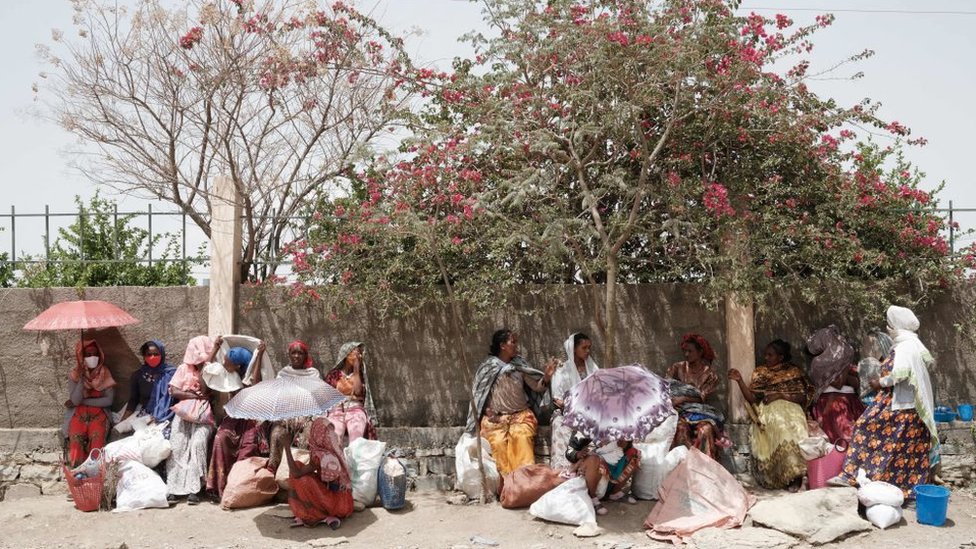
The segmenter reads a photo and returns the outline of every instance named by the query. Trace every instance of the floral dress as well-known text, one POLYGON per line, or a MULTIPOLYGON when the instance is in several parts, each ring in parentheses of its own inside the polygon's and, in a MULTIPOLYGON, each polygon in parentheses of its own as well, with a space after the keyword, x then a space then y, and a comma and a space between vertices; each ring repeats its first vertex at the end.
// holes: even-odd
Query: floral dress
MULTIPOLYGON (((915 409, 892 411, 892 387, 883 387, 877 393, 873 401, 854 426, 852 440, 845 460, 842 477, 852 485, 856 484, 856 477, 859 469, 863 469, 871 481, 884 481, 899 487, 907 497, 912 497, 912 487, 928 482, 930 466, 931 434, 915 409)), ((882 364, 880 374, 883 377, 891 374, 896 351, 892 351, 882 364)))

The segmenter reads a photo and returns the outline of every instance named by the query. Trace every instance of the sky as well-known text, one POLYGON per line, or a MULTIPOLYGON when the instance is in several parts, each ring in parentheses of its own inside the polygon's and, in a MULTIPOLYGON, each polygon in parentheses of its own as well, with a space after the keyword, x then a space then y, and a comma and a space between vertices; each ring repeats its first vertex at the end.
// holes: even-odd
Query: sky
MULTIPOLYGON (((908 158, 927 174, 924 187, 931 189, 945 182, 941 198, 944 206, 951 200, 956 208, 976 208, 976 177, 971 175, 976 143, 972 133, 976 125, 976 102, 972 98, 976 84, 976 32, 976 2, 969 0, 868 0, 744 0, 740 9, 741 13, 786 14, 799 23, 811 22, 818 13, 835 13, 836 24, 816 35, 811 73, 830 67, 848 56, 866 49, 875 50, 875 56, 809 85, 818 93, 836 98, 841 104, 852 104, 867 96, 882 104, 881 118, 896 120, 912 128, 912 135, 928 138, 928 146, 912 150, 908 158), (837 77, 863 71, 864 77, 854 81, 837 77)), ((0 41, 4 69, 0 84, 0 228, 0 252, 10 249, 9 212, 12 205, 18 213, 42 213, 46 205, 53 211, 72 211, 74 195, 89 197, 98 186, 70 169, 66 149, 73 139, 62 129, 37 117, 31 88, 42 68, 35 52, 35 43, 50 41, 51 28, 70 28, 71 9, 68 0, 0 0, 0 20, 6 22, 0 41)), ((358 0, 357 5, 396 33, 411 33, 407 41, 408 51, 420 62, 446 68, 453 57, 470 55, 470 48, 456 39, 468 31, 482 29, 480 5, 463 0, 358 0)), ((18 222, 17 252, 36 250, 44 228, 39 220, 18 222)), ((116 195, 124 208, 145 210, 146 200, 116 195)), ((964 228, 976 228, 976 212, 956 216, 964 228)), ((167 209, 167 205, 156 203, 154 209, 167 209)))

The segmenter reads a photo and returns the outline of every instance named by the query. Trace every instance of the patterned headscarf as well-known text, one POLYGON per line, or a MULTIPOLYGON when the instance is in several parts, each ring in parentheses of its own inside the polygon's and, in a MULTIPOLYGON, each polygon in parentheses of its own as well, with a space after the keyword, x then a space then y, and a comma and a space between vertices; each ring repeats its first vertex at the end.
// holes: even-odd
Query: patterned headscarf
POLYGON ((197 365, 205 363, 210 360, 213 350, 214 343, 211 337, 204 335, 193 337, 188 343, 183 358, 182 364, 197 365))
POLYGON ((300 340, 295 340, 288 345, 288 353, 297 348, 303 350, 306 356, 306 359, 304 363, 304 367, 308 368, 312 367, 313 363, 312 359, 309 352, 309 346, 304 342, 300 340))
POLYGON ((312 459, 319 464, 321 480, 327 483, 337 482, 341 490, 351 490, 351 482, 348 465, 346 463, 339 438, 331 421, 327 418, 319 417, 312 421, 308 436, 309 451, 312 459))
POLYGON ((69 377, 73 382, 77 383, 84 380, 84 384, 86 393, 94 391, 102 391, 116 385, 116 383, 105 363, 105 356, 103 351, 95 340, 81 340, 76 345, 76 365, 69 373, 69 377), (90 347, 94 347, 97 351, 97 355, 99 359, 98 366, 92 369, 87 368, 84 363, 84 350, 90 347))
POLYGON ((690 333, 683 336, 681 341, 681 345, 690 344, 695 344, 701 351, 703 361, 709 364, 715 360, 716 354, 707 340, 701 335, 694 333, 690 333))

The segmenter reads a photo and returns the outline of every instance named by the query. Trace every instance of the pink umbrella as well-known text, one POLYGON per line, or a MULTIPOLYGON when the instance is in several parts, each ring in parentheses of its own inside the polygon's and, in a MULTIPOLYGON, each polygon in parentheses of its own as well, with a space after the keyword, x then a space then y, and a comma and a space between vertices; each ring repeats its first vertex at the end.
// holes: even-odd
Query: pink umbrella
POLYGON ((576 385, 569 393, 563 413, 563 423, 578 431, 598 444, 603 444, 620 440, 642 440, 669 417, 675 414, 670 397, 669 386, 664 379, 646 370, 639 364, 598 370, 576 385))
POLYGON ((95 300, 87 301, 73 301, 58 303, 50 307, 23 326, 25 330, 51 331, 62 330, 81 330, 114 327, 138 323, 139 321, 117 306, 108 302, 95 300))
POLYGON ((275 379, 264 381, 240 391, 224 406, 225 412, 232 418, 274 421, 298 417, 311 417, 323 415, 340 403, 346 400, 346 396, 322 380, 317 369, 311 368, 298 370, 291 368, 284 368, 275 379))

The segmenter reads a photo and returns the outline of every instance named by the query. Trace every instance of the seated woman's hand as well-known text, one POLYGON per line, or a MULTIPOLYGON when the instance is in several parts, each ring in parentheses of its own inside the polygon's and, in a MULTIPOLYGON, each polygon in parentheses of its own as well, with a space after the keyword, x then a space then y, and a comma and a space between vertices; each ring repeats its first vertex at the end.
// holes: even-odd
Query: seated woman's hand
POLYGON ((728 373, 728 376, 730 380, 738 382, 738 381, 742 381, 742 376, 740 372, 736 369, 730 369, 728 373))
POLYGON ((65 409, 66 408, 70 408, 68 409, 75 407, 73 402, 69 399, 64 402, 65 409))

